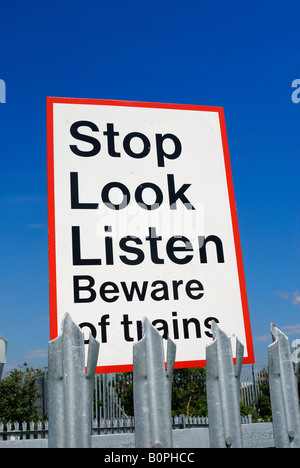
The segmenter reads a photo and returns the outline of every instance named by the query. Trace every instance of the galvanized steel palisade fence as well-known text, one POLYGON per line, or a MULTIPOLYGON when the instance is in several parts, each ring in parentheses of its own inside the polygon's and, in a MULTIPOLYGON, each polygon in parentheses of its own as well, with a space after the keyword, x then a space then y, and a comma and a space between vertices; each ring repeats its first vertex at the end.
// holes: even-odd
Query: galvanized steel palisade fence
POLYGON ((48 394, 49 406, 48 410, 49 428, 48 436, 50 448, 91 448, 91 419, 93 388, 94 378, 99 349, 99 344, 91 335, 89 340, 87 362, 87 371, 85 372, 84 336, 80 329, 72 320, 69 314, 65 314, 62 325, 62 334, 49 343, 48 364, 48 394))
MULTIPOLYGON (((99 346, 95 339, 90 338, 87 373, 84 370, 84 343, 83 334, 68 315, 64 318, 62 335, 49 343, 49 380, 48 384, 49 408, 48 440, 43 439, 48 447, 98 447, 105 446, 114 447, 114 442, 106 437, 111 437, 118 441, 119 447, 160 447, 164 448, 177 447, 241 447, 274 446, 280 448, 300 448, 300 427, 299 404, 297 384, 298 364, 294 364, 288 338, 272 323, 271 330, 273 342, 269 347, 269 378, 273 423, 253 424, 243 424, 239 412, 240 373, 243 356, 243 347, 237 339, 236 365, 233 365, 231 341, 215 323, 212 327, 213 341, 207 348, 207 372, 208 428, 207 420, 196 429, 188 429, 188 437, 185 430, 176 430, 171 415, 171 386, 176 347, 170 339, 166 358, 167 366, 166 370, 161 336, 147 320, 143 321, 143 340, 133 345, 134 419, 125 418, 121 424, 122 417, 109 420, 102 418, 92 422, 92 400, 94 375, 99 346), (120 440, 120 435, 128 438, 120 440)), ((24 422, 24 431, 27 438, 40 437, 47 437, 47 428, 25 428, 24 422)), ((9 431, 0 426, 0 436, 19 438, 23 437, 19 424, 9 431)))
POLYGON ((239 448, 243 447, 240 417, 239 392, 240 374, 242 365, 244 349, 242 344, 236 338, 236 366, 233 365, 232 353, 230 340, 224 332, 220 330, 215 321, 212 325, 212 333, 214 337, 213 343, 207 346, 206 355, 207 373, 206 371, 207 401, 210 422, 209 426, 211 446, 216 448, 225 447, 234 447, 239 448))
POLYGON ((271 331, 273 339, 273 343, 269 346, 269 370, 270 392, 274 432, 274 436, 276 447, 285 448, 300 448, 300 421, 297 376, 299 368, 299 361, 295 365, 292 361, 291 349, 289 345, 289 339, 273 324, 271 324, 271 331))
MULTIPOLYGON (((118 394, 116 387, 116 380, 117 378, 115 374, 94 375, 92 411, 92 419, 99 421, 102 419, 112 419, 116 418, 118 419, 127 418, 127 417, 124 407, 121 403, 121 399, 118 394)), ((48 373, 46 372, 36 376, 35 379, 38 395, 36 404, 38 415, 41 419, 45 418, 48 413, 48 373)), ((119 374, 118 379, 121 378, 119 374)))
POLYGON ((94 388, 93 403, 92 416, 93 420, 99 421, 103 419, 126 419, 128 418, 126 414, 124 406, 121 403, 121 399, 119 396, 115 386, 116 384, 116 375, 101 374, 103 375, 96 375, 94 379, 94 388))
POLYGON ((32 421, 28 424, 25 420, 21 425, 18 421, 13 423, 9 422, 6 424, 0 423, 0 441, 7 440, 9 441, 14 440, 20 440, 31 439, 29 440, 38 439, 48 439, 48 421, 43 422, 39 421, 36 422, 32 421))
MULTIPOLYGON (((9 422, 6 424, 0 423, 0 441, 9 440, 7 441, 23 440, 27 439, 31 440, 36 439, 48 439, 48 421, 32 421, 28 423, 24 421, 23 423, 14 422, 14 423, 9 422)), ((134 418, 124 418, 119 418, 96 420, 92 421, 92 436, 99 435, 124 434, 134 434, 135 430, 135 423, 134 418)), ((209 424, 208 417, 188 417, 185 415, 171 417, 171 422, 172 430, 203 428, 208 428, 209 424)), ((248 415, 241 417, 241 424, 252 424, 252 415, 248 415)))
POLYGON ((253 406, 257 409, 258 401, 258 397, 263 391, 263 389, 268 381, 268 371, 266 366, 257 366, 253 364, 251 365, 243 366, 240 379, 240 399, 243 404, 247 406, 253 406))
POLYGON ((173 444, 172 439, 171 410, 171 397, 173 370, 176 352, 176 346, 170 338, 168 338, 167 355, 165 359, 162 338, 146 317, 143 321, 143 327, 144 335, 142 339, 133 346, 133 391, 134 403, 136 448, 145 448, 158 447, 171 448, 173 444), (165 370, 165 361, 167 365, 165 370))

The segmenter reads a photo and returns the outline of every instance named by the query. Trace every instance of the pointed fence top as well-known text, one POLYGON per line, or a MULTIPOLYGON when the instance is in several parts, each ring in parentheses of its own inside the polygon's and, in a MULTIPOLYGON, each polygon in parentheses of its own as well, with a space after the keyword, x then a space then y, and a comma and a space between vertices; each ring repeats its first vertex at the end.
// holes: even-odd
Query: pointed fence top
POLYGON ((78 327, 72 319, 70 314, 66 312, 63 318, 61 328, 62 332, 72 332, 76 330, 77 330, 81 331, 80 327, 78 327))
POLYGON ((278 328, 276 326, 272 321, 270 325, 272 339, 274 343, 277 340, 281 338, 287 340, 288 342, 288 337, 278 328))
MULTIPOLYGON (((66 364, 66 360, 70 361, 70 366, 73 361, 84 369, 85 354, 84 335, 81 329, 73 320, 70 314, 66 313, 63 318, 61 325, 61 334, 57 337, 49 342, 49 355, 48 360, 55 363, 56 368, 63 359, 66 364)), ((96 367, 100 345, 98 341, 90 334, 89 340, 86 369, 86 373, 89 378, 92 378, 96 367)))
MULTIPOLYGON (((147 317, 144 317, 142 324, 143 335, 141 340, 133 345, 133 349, 137 352, 137 350, 141 350, 145 345, 150 353, 151 348, 156 356, 155 360, 162 363, 164 362, 163 339, 157 329, 152 325, 147 317)), ((167 371, 169 370, 173 371, 176 353, 176 345, 169 336, 167 339, 167 355, 166 357, 167 371)))

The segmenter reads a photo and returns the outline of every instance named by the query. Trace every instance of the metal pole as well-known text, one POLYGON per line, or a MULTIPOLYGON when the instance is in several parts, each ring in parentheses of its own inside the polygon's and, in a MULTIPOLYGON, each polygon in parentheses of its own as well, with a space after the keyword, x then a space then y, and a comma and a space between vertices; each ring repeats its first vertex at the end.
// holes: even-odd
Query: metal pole
POLYGON ((258 410, 258 397, 256 385, 256 380, 255 375, 254 364, 252 364, 252 371, 253 385, 254 397, 255 409, 258 410))
POLYGON ((170 338, 168 338, 167 349, 167 367, 166 371, 162 338, 158 332, 150 323, 147 318, 143 319, 143 338, 133 346, 133 384, 134 406, 135 428, 135 444, 136 448, 147 448, 158 447, 169 448, 173 447, 172 436, 171 405, 171 397, 172 381, 176 350, 176 346, 170 338))
POLYGON ((107 407, 107 374, 104 374, 103 377, 103 383, 102 387, 103 393, 103 418, 106 420, 108 418, 107 407))
POLYGON ((92 397, 93 393, 93 383, 99 348, 99 344, 91 335, 89 341, 87 363, 87 372, 85 372, 84 336, 81 330, 72 320, 69 314, 65 314, 62 325, 62 334, 57 338, 49 342, 48 351, 48 387, 49 409, 49 448, 87 448, 91 446, 92 397))
POLYGON ((207 398, 209 422, 210 446, 213 448, 221 448, 226 447, 239 448, 243 446, 242 439, 239 393, 240 379, 244 348, 237 338, 236 341, 236 364, 234 367, 233 362, 230 339, 213 321, 212 330, 214 341, 206 349, 206 372, 207 398))

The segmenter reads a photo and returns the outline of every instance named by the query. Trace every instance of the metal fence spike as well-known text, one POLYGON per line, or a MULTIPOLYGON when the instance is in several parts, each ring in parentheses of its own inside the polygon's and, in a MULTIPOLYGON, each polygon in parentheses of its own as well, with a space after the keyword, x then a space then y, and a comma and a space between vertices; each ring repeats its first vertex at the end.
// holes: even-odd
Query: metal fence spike
POLYGON ((235 375, 238 380, 238 384, 239 386, 240 377, 242 368, 244 352, 244 347, 242 343, 236 337, 236 358, 235 371, 235 375))
POLYGON ((133 381, 134 403, 135 429, 135 443, 137 448, 149 448, 158 447, 169 448, 173 447, 172 436, 171 411, 171 392, 174 362, 175 362, 176 345, 168 338, 167 359, 167 370, 165 370, 165 364, 163 344, 163 339, 157 330, 152 326, 147 318, 143 319, 143 338, 133 346, 133 381))
POLYGON ((274 323, 272 322, 271 321, 270 328, 271 332, 272 342, 275 342, 277 338, 277 329, 274 323))
POLYGON ((90 336, 87 369, 87 374, 85 371, 84 335, 79 327, 74 323, 69 314, 65 314, 62 324, 62 332, 60 336, 49 342, 48 351, 48 394, 49 416, 49 447, 54 448, 60 447, 65 448, 69 447, 82 448, 91 446, 92 397, 93 391, 93 378, 95 371, 99 348, 99 343, 90 336))
POLYGON ((292 360, 291 350, 288 337, 271 322, 271 331, 273 342, 268 348, 269 372, 269 382, 272 412, 272 419, 275 444, 277 448, 300 448, 300 424, 299 403, 297 377, 292 360))
POLYGON ((239 380, 244 349, 242 344, 237 340, 236 343, 237 347, 236 368, 233 364, 233 360, 230 340, 224 332, 220 329, 215 321, 212 325, 213 342, 206 347, 206 373, 207 399, 209 422, 210 445, 215 448, 230 447, 239 448, 243 446, 242 439, 239 396, 239 380))

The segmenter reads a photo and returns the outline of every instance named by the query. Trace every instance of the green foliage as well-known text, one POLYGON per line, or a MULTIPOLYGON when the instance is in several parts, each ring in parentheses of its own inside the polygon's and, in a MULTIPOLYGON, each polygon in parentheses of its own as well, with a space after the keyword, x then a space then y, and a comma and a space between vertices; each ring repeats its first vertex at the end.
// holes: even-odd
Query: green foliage
MULTIPOLYGON (((207 408, 206 385, 206 372, 205 368, 193 368, 191 369, 175 369, 173 374, 172 397, 172 416, 177 416, 181 414, 194 417, 199 416, 208 416, 207 408)), ((259 376, 260 384, 260 390, 258 393, 258 403, 256 408, 253 406, 247 406, 240 402, 240 412, 242 417, 252 413, 253 421, 271 421, 272 415, 270 397, 268 373, 263 370, 259 376)), ((118 394, 128 416, 133 416, 133 398, 132 373, 126 373, 124 374, 118 374, 116 386, 118 394)))
POLYGON ((240 415, 242 416, 246 416, 250 414, 252 414, 253 416, 254 412, 255 412, 253 407, 251 406, 247 406, 241 402, 240 403, 240 415))
POLYGON ((133 390, 132 377, 132 373, 128 372, 129 373, 116 374, 116 380, 115 387, 117 391, 119 398, 121 398, 121 405, 124 406, 126 415, 129 416, 134 416, 133 399, 133 390))
POLYGON ((270 397, 269 381, 269 377, 268 373, 264 371, 263 375, 263 379, 261 379, 260 388, 260 392, 258 395, 258 411, 259 417, 258 415, 259 420, 266 421, 270 421, 272 418, 272 413, 270 397))
POLYGON ((41 374, 43 372, 38 369, 28 368, 25 362, 21 368, 11 370, 10 375, 0 381, 0 421, 4 423, 11 422, 17 422, 21 423, 24 421, 29 422, 38 420, 37 407, 34 405, 39 395, 35 384, 37 375, 41 374))
POLYGON ((190 369, 180 369, 174 370, 172 393, 172 416, 183 414, 187 415, 187 417, 192 416, 207 416, 206 382, 206 372, 204 368, 192 368, 190 369))
MULTIPOLYGON (((172 393, 172 415, 186 414, 189 416, 207 416, 206 387, 205 380, 206 376, 205 369, 201 368, 196 368, 194 369, 182 369, 174 370, 172 393)), ((132 374, 130 373, 117 374, 116 384, 115 385, 119 398, 121 398, 121 404, 125 407, 125 411, 128 416, 134 416, 133 401, 133 395, 132 374)))

